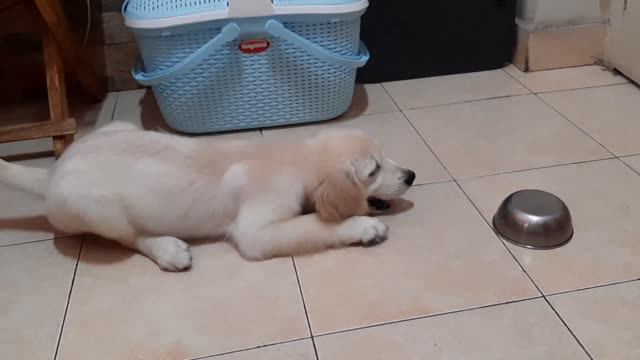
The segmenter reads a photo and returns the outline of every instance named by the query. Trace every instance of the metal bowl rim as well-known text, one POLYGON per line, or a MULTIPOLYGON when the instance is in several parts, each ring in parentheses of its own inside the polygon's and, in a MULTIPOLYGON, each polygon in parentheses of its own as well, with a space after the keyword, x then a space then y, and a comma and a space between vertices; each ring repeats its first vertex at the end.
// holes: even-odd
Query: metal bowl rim
POLYGON ((497 212, 492 219, 492 223, 494 232, 502 239, 510 243, 520 247, 529 249, 538 250, 546 250, 555 249, 564 246, 572 240, 574 233, 574 229, 571 225, 571 233, 567 239, 558 244, 549 246, 536 246, 523 244, 504 235, 501 232, 496 224, 496 220, 497 212))

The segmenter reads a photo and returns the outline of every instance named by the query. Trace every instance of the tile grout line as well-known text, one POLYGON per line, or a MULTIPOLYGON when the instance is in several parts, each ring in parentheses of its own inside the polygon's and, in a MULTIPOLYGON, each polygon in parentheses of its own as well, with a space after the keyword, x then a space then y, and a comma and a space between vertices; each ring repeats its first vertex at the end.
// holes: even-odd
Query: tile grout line
POLYGON ((315 340, 309 317, 308 311, 302 287, 295 259, 293 256, 291 258, 294 271, 299 290, 300 296, 302 303, 309 332, 310 337, 312 344, 316 360, 320 360, 319 357, 315 340))
MULTIPOLYGON (((523 302, 541 299, 545 300, 543 295, 532 297, 485 305, 427 315, 414 317, 398 320, 389 321, 380 323, 333 331, 313 336, 315 337, 322 337, 336 335, 389 325, 397 324, 450 315, 469 312, 523 302)), ((309 336, 301 338, 271 343, 258 346, 245 348, 199 357, 188 359, 191 360, 203 360, 231 354, 266 348, 279 345, 311 339, 309 336)), ((593 289, 602 288, 628 283, 640 281, 640 278, 637 279, 627 280, 619 282, 611 283, 584 288, 575 289, 557 293, 549 294, 548 296, 564 295, 570 293, 585 291, 593 289)))
POLYGON ((116 110, 117 108, 120 95, 121 91, 117 91, 116 93, 116 97, 115 99, 113 108, 111 113, 110 122, 113 122, 115 115, 116 110))
POLYGON ((587 160, 583 160, 565 163, 556 164, 552 165, 548 165, 535 167, 525 169, 513 170, 488 174, 479 175, 475 175, 466 177, 454 178, 458 181, 464 181, 474 179, 479 179, 489 177, 504 175, 518 173, 531 171, 549 169, 559 167, 592 163, 604 161, 618 159, 614 156, 609 157, 587 160))
MULTIPOLYGON (((549 306, 585 353, 589 359, 593 360, 593 358, 586 348, 552 305, 530 275, 504 242, 494 233, 495 237, 503 246, 511 256, 512 258, 521 269, 547 304, 549 306)), ((473 207, 481 218, 490 228, 492 232, 494 230, 484 217, 478 208, 455 178, 436 154, 406 115, 404 111, 401 112, 405 118, 410 124, 418 135, 436 158, 441 165, 453 180, 453 182, 467 199, 467 200, 473 207)), ((526 86, 525 89, 530 91, 526 86)), ((391 96, 387 91, 387 95, 391 96)))
MULTIPOLYGON (((501 68, 502 72, 522 86, 531 93, 534 94, 535 94, 531 89, 522 82, 516 78, 507 71, 506 70, 505 71, 506 67, 502 67, 504 68, 501 68)), ((514 66, 516 65, 510 64, 514 66)))
POLYGON ((450 182, 454 181, 451 179, 447 179, 445 180, 441 180, 433 181, 417 184, 415 184, 411 185, 411 188, 416 187, 420 187, 424 186, 441 184, 450 182))
POLYGON ((351 115, 342 115, 336 118, 327 121, 331 122, 332 121, 338 121, 351 120, 357 118, 372 116, 376 116, 383 115, 398 113, 403 111, 399 109, 395 109, 391 111, 384 111, 372 113, 367 113, 351 115))
MULTIPOLYGON (((613 157, 618 158, 615 154, 580 127, 557 109, 542 98, 540 95, 541 94, 555 93, 553 91, 549 92, 542 92, 538 93, 534 92, 528 87, 513 76, 503 69, 504 72, 515 81, 519 83, 533 94, 537 98, 549 108, 553 110, 553 111, 571 124, 590 139, 600 146, 605 150, 613 157)), ((590 88, 605 87, 619 85, 621 84, 612 84, 614 85, 595 86, 590 88)), ((575 89, 563 90, 568 91, 584 89, 586 88, 579 88, 575 89)), ((557 92, 561 91, 554 91, 557 92)))
POLYGON ((635 170, 632 166, 627 163, 619 157, 617 157, 618 160, 632 171, 639 175, 640 175, 640 172, 635 170))
POLYGON ((80 245, 72 278, 65 308, 60 329, 53 358, 53 360, 57 359, 63 334, 67 316, 69 309, 74 286, 81 255, 84 245, 85 241, 85 237, 83 235, 80 245))
MULTIPOLYGON (((453 182, 467 199, 467 200, 474 208, 484 222, 488 224, 486 220, 477 207, 463 189, 456 179, 445 165, 429 145, 426 140, 418 130, 417 130, 403 110, 402 113, 405 118, 410 124, 414 130, 422 140, 425 145, 431 151, 434 156, 449 175, 453 182)), ((529 280, 534 286, 542 297, 544 297, 543 293, 538 286, 520 263, 511 252, 501 239, 496 236, 497 240, 500 241, 505 248, 528 278, 529 280)), ((530 89, 524 87, 528 90, 530 89)), ((389 94, 390 98, 392 96, 389 94)), ((491 230, 493 230, 490 225, 491 230)))
MULTIPOLYGON (((544 299, 590 359, 593 359, 586 349, 548 300, 544 294, 504 243, 498 238, 505 248, 538 291, 540 296, 529 298, 452 311, 400 320, 336 331, 317 335, 317 337, 321 337, 383 326, 429 318, 442 316, 488 308, 496 307, 520 302, 538 299, 544 299)), ((539 98, 537 94, 508 73, 502 69, 506 74, 530 92, 529 94, 518 94, 443 104, 403 109, 396 102, 386 88, 383 83, 379 83, 383 89, 397 108, 393 111, 373 114, 364 114, 345 117, 347 119, 370 115, 376 115, 400 112, 450 177, 450 179, 415 185, 420 186, 451 182, 456 184, 484 221, 488 224, 478 209, 452 175, 449 170, 431 148, 406 115, 405 111, 410 110, 482 101, 487 100, 520 96, 533 95, 539 98)), ((315 337, 312 330, 295 260, 292 256, 292 260, 307 323, 309 329, 310 337, 281 342, 202 357, 194 358, 190 360, 198 360, 273 346, 307 339, 311 340, 317 360, 319 360, 317 349, 315 342, 315 337)), ((463 179, 469 179, 550 168, 585 163, 603 161, 618 158, 605 147, 595 141, 613 156, 609 158, 597 159, 526 169, 469 177, 463 179)), ((640 279, 596 286, 591 288, 607 287, 618 284, 640 280, 640 279)), ((557 295, 591 289, 590 288, 572 290, 552 295, 557 295)), ((588 87, 589 88, 622 85, 620 84, 605 85, 588 87)), ((562 90, 562 91, 577 90, 582 88, 562 90)), ((260 134, 264 135, 261 127, 260 134)), ((541 99, 547 106, 551 106, 541 99)))
MULTIPOLYGON (((540 295, 532 297, 479 306, 433 314, 402 319, 345 329, 333 331, 313 336, 315 337, 322 337, 336 335, 389 325, 397 324, 416 321, 426 319, 451 315, 498 307, 506 305, 529 301, 540 299, 544 300, 544 296, 540 295)), ((306 340, 311 340, 311 337, 304 337, 295 339, 265 344, 253 347, 244 348, 195 358, 191 358, 188 360, 204 360, 221 356, 265 348, 290 343, 306 340)), ((640 278, 582 288, 575 289, 546 295, 550 297, 595 289, 602 288, 635 282, 640 282, 640 278)))
MULTIPOLYGON (((496 239, 501 242, 504 247, 528 278, 545 301, 582 349, 589 359, 594 359, 583 344, 557 311, 552 305, 545 295, 529 274, 504 242, 496 236, 496 239)), ((453 181, 471 204, 479 215, 487 225, 493 232, 493 229, 484 217, 475 204, 461 186, 456 178, 454 178, 449 170, 429 145, 404 112, 412 109, 401 109, 386 88, 381 84, 386 93, 398 107, 404 116, 418 135, 433 154, 441 165, 449 175, 453 181)), ((579 163, 584 163, 608 160, 615 158, 621 161, 628 166, 630 166, 621 160, 607 148, 594 139, 582 129, 568 119, 556 109, 550 105, 534 92, 525 85, 516 79, 510 74, 502 69, 502 71, 522 86, 561 116, 572 124, 578 129, 608 152, 612 157, 608 159, 601 159, 589 160, 579 163)), ((570 163, 551 166, 545 168, 571 165, 570 163)), ((536 169, 513 171, 516 172, 530 171, 536 169)), ((525 95, 513 95, 516 96, 527 96, 525 95)), ((508 98, 513 96, 504 96, 508 98)), ((484 175, 488 177, 493 175, 484 175)))
MULTIPOLYGON (((514 173, 564 166, 616 159, 621 159, 607 148, 597 141, 582 129, 568 119, 556 109, 541 98, 534 92, 503 69, 501 69, 503 72, 530 92, 529 94, 522 94, 497 97, 452 103, 405 109, 401 109, 400 107, 385 87, 383 83, 380 84, 386 93, 412 127, 441 165, 449 175, 453 181, 463 180, 514 173), (544 104, 552 109, 584 134, 603 148, 611 156, 602 158, 583 160, 571 162, 537 167, 485 174, 459 178, 454 177, 449 170, 414 125, 408 117, 405 112, 411 110, 416 110, 434 107, 482 101, 487 100, 523 96, 534 95, 540 99, 544 104)), ((445 182, 451 180, 442 180, 416 185, 417 186, 445 182)), ((613 86, 622 84, 612 84, 610 85, 595 86, 590 88, 613 86)), ((571 90, 580 90, 578 89, 571 90)))
POLYGON ((637 171, 623 160, 621 159, 625 157, 635 156, 637 155, 631 155, 619 156, 614 153, 594 138, 588 133, 576 124, 554 107, 536 94, 539 99, 549 107, 553 109, 554 111, 565 119, 578 129, 608 152, 610 153, 612 157, 608 159, 616 159, 626 166, 631 170, 640 176, 640 172, 637 171))
MULTIPOLYGON (((545 301, 572 336, 588 357, 589 359, 593 360, 593 358, 582 343, 577 337, 564 320, 552 305, 530 275, 504 242, 496 235, 494 230, 482 214, 476 205, 464 190, 455 177, 453 177, 450 171, 440 159, 414 125, 407 116, 404 110, 400 109, 403 115, 411 125, 415 131, 446 171, 452 179, 453 182, 463 194, 476 211, 481 218, 494 233, 495 238, 499 241, 511 256, 512 258, 521 269, 545 301)), ((503 70, 507 75, 522 86, 532 94, 540 99, 544 103, 546 104, 538 95, 534 93, 527 87, 509 74, 503 70)), ((613 156, 615 156, 606 148, 600 144, 603 148, 613 156)), ((395 102, 385 87, 385 90, 395 103, 395 102)), ((557 112, 556 109, 547 104, 550 107, 557 112)), ((515 95, 518 96, 527 96, 525 95, 515 95)), ((580 127, 579 130, 584 132, 580 127)), ((560 114, 565 119, 564 115, 560 114)))
POLYGON ((536 167, 524 169, 493 173, 489 174, 477 175, 467 177, 457 178, 450 178, 452 179, 434 181, 417 184, 412 185, 412 187, 416 187, 450 182, 457 181, 464 181, 471 180, 480 179, 488 177, 495 177, 504 175, 515 174, 525 172, 543 170, 569 166, 576 165, 595 163, 613 160, 620 160, 619 158, 613 157, 607 157, 607 158, 588 160, 565 163, 559 164, 536 167))
POLYGON ((271 343, 266 344, 252 347, 242 348, 214 354, 210 355, 199 356, 197 357, 189 358, 186 360, 203 360, 216 358, 222 356, 250 351, 255 350, 267 348, 275 346, 287 344, 307 340, 311 337, 302 337, 304 338, 299 338, 288 340, 271 343))
POLYGON ((637 279, 632 279, 596 285, 575 289, 557 292, 546 295, 548 297, 552 297, 562 295, 570 294, 578 292, 587 291, 597 289, 610 287, 636 282, 640 282, 640 278, 635 278, 637 279))
MULTIPOLYGON (((538 289, 542 296, 518 300, 472 308, 453 311, 414 318, 395 321, 333 332, 319 335, 317 336, 325 336, 369 328, 439 316, 441 316, 510 304, 525 301, 542 298, 546 301, 567 328, 575 338, 575 336, 568 326, 549 302, 545 295, 538 289)), ((318 358, 317 349, 311 327, 299 277, 294 257, 292 260, 295 273, 299 288, 307 322, 309 329, 310 337, 296 339, 278 342, 260 346, 236 350, 202 357, 194 358, 191 360, 222 356, 228 354, 247 351, 300 341, 311 338, 317 360, 318 358)), ((405 118, 432 153, 451 178, 450 180, 444 180, 416 185, 419 186, 428 185, 453 181, 461 190, 479 213, 479 211, 446 167, 434 152, 404 113, 405 110, 419 109, 420 108, 401 109, 382 84, 380 84, 399 110, 388 113, 401 112, 405 118)), ((57 358, 59 347, 69 306, 81 253, 84 243, 84 238, 80 247, 65 311, 54 358, 57 358)), ((510 172, 482 175, 465 179, 498 175, 519 172, 584 163, 601 161, 615 158, 620 159, 614 154, 612 158, 589 160, 574 163, 562 164, 536 168, 517 170, 510 172)), ((550 295, 557 295, 597 288, 610 286, 618 284, 636 281, 640 279, 636 279, 615 283, 600 285, 588 288, 571 290, 550 295)), ((527 94, 514 95, 474 100, 456 103, 435 105, 429 107, 449 105, 508 97, 523 96, 527 94)), ((15 244, 2 245, 0 248, 9 246, 20 245, 36 242, 48 241, 60 238, 72 237, 73 235, 48 239, 37 240, 15 244)), ((119 98, 119 92, 118 91, 116 98, 111 117, 112 122, 114 118, 119 98)), ((536 288, 538 288, 529 275, 515 258, 513 254, 511 254, 536 288)), ((576 338, 579 344, 591 359, 591 357, 578 339, 576 338)), ((607 86, 621 85, 619 84, 612 84, 607 86)), ((262 129, 260 129, 261 136, 263 134, 262 129)), ((377 114, 367 114, 370 115, 379 115, 377 114)), ((623 161, 625 165, 630 166, 623 161)), ((602 147, 609 151, 606 147, 602 147)))
MULTIPOLYGON (((399 106, 389 93, 383 83, 380 84, 388 95, 389 95, 398 108, 398 110, 390 112, 384 112, 386 113, 390 113, 398 111, 402 112, 412 110, 417 110, 462 104, 479 102, 487 100, 492 100, 526 96, 542 94, 546 94, 580 90, 585 89, 590 89, 617 86, 628 84, 629 83, 612 84, 591 86, 587 87, 570 89, 539 92, 534 92, 512 76, 507 73, 508 76, 526 89, 529 92, 515 94, 494 96, 483 98, 438 104, 422 106, 412 106, 404 109, 399 106)), ((368 115, 376 115, 374 114, 365 114, 368 115)), ((357 115, 361 117, 365 115, 357 115)))
MULTIPOLYGON (((503 242, 498 238, 509 253, 539 292, 540 296, 529 298, 452 311, 400 320, 336 331, 317 335, 317 337, 321 337, 388 325, 453 314, 500 306, 538 299, 544 299, 591 360, 592 358, 582 344, 553 307, 534 281, 503 242)), ((440 164, 450 177, 451 179, 424 183, 415 186, 423 186, 450 182, 454 182, 479 214, 479 211, 444 164, 431 148, 409 119, 404 112, 409 110, 448 105, 519 96, 538 95, 507 73, 511 77, 529 91, 531 94, 520 94, 465 101, 461 102, 405 109, 401 108, 381 82, 380 85, 397 108, 397 110, 381 113, 355 115, 347 118, 353 118, 370 115, 376 115, 400 112, 440 164)), ((316 359, 319 359, 315 342, 315 336, 312 331, 297 269, 295 260, 292 256, 294 269, 309 330, 310 337, 274 343, 256 347, 237 350, 229 352, 190 359, 197 360, 220 356, 228 354, 253 350, 308 339, 312 341, 316 359)), ((525 169, 469 177, 463 179, 469 179, 535 170, 586 163, 610 160, 618 157, 614 155, 609 158, 597 159, 525 169)), ((577 289, 550 295, 557 295, 613 285, 640 280, 636 279, 617 283, 607 284, 581 289, 577 289)), ((592 86, 597 87, 612 86, 621 84, 611 84, 602 86, 592 86)), ((259 132, 263 135, 262 128, 259 132)), ((486 224, 484 217, 480 215, 486 224)))
MULTIPOLYGON (((523 299, 477 307, 406 319, 359 327, 331 332, 317 335, 321 337, 388 325, 453 314, 500 306, 537 299, 544 299, 590 359, 593 359, 582 344, 577 338, 530 276, 511 252, 499 238, 509 253, 539 292, 540 296, 536 297, 523 299)), ((450 182, 454 182, 486 223, 486 221, 475 205, 461 187, 445 165, 435 153, 405 114, 405 110, 419 109, 422 107, 414 108, 402 109, 389 93, 382 83, 380 85, 397 108, 397 110, 381 113, 382 114, 400 112, 441 165, 450 177, 450 180, 444 180, 424 183, 415 186, 422 186, 450 182)), ((542 169, 584 163, 595 162, 619 158, 611 153, 613 157, 601 159, 597 159, 526 169, 470 177, 464 179, 469 179, 542 169)), ((299 277, 296 265, 295 260, 292 256, 292 260, 310 334, 316 358, 319 360, 314 336, 311 327, 299 277)), ((493 99, 519 96, 536 95, 533 91, 502 69, 508 75, 530 92, 530 94, 521 94, 488 98, 454 103, 434 105, 428 107, 442 106, 493 99)), ((214 355, 212 357, 282 344, 306 339, 306 338, 270 344, 253 348, 243 349, 225 353, 214 355)), ((557 295, 613 285, 640 280, 637 279, 616 283, 601 285, 589 288, 571 290, 569 291, 551 295, 557 295)), ((379 114, 367 114, 355 115, 347 118, 353 118, 370 115, 380 115, 379 114)), ((622 84, 610 84, 606 85, 588 87, 588 88, 620 85, 622 84)), ((203 359, 207 357, 193 358, 192 360, 203 359)), ((600 145, 609 152, 607 148, 598 143, 600 145)), ((541 99, 545 104, 549 105, 541 99)))
POLYGON ((598 88, 602 88, 618 86, 626 85, 630 84, 628 81, 627 82, 611 84, 597 85, 582 87, 566 89, 557 90, 553 90, 534 92, 532 91, 533 94, 541 94, 560 93, 565 92, 591 89, 598 88))
POLYGON ((524 302, 535 300, 544 298, 541 296, 534 296, 534 297, 512 300, 484 305, 449 311, 419 316, 373 324, 369 325, 359 326, 352 328, 332 331, 315 336, 317 337, 323 337, 358 331, 390 325, 406 323, 427 319, 452 315, 497 307, 524 302))
MULTIPOLYGON (((226 354, 240 352, 299 341, 307 339, 311 339, 313 344, 317 360, 318 355, 308 315, 299 277, 294 259, 292 258, 297 280, 310 333, 311 338, 303 338, 284 341, 256 347, 237 350, 225 353, 196 358, 201 359, 212 357, 221 356, 226 354)), ((325 336, 343 332, 355 331, 371 327, 375 327, 402 322, 417 320, 426 318, 451 314, 504 305, 512 303, 540 298, 539 296, 534 298, 523 299, 510 302, 454 311, 438 314, 415 318, 402 320, 340 331, 318 335, 319 336, 325 336)), ((445 180, 416 185, 419 186, 428 185, 453 181, 461 190, 479 213, 477 208, 456 180, 417 130, 413 124, 404 113, 404 111, 398 108, 414 130, 423 141, 447 173, 451 176, 451 180, 445 180)), ((58 352, 67 314, 69 307, 76 275, 84 242, 83 238, 80 246, 69 293, 56 349, 54 359, 57 358, 58 352)), ((521 172, 575 164, 601 161, 615 158, 620 160, 627 166, 636 173, 636 171, 618 157, 612 154, 615 157, 603 159, 589 160, 580 162, 554 165, 545 167, 526 169, 494 174, 482 175, 465 179, 498 175, 516 172, 521 172)), ((605 287, 640 280, 640 279, 634 279, 620 282, 595 286, 587 288, 573 290, 552 294, 550 296, 558 295, 596 288, 605 287)), ((50 238, 25 242, 14 244, 1 245, 0 248, 4 247, 27 244, 37 242, 49 241, 57 239, 72 237, 72 234, 67 236, 50 238)), ((544 299, 575 338, 573 333, 543 293, 538 289, 544 299)), ((119 96, 119 91, 117 94, 111 116, 111 121, 113 121, 117 107, 119 96)), ((521 267, 530 279, 536 288, 538 288, 529 275, 519 263, 513 254, 511 254, 514 259, 521 267)), ((591 138, 591 136, 560 114, 585 134, 591 138)), ((591 357, 576 337, 577 341, 590 358, 591 357)), ((395 101, 383 86, 384 90, 395 104, 395 101)), ((607 148, 592 138, 597 143, 611 153, 607 148)), ((458 103, 435 105, 436 106, 453 105, 458 103)), ((556 109, 541 99, 546 104, 559 113, 556 109)), ((466 102, 481 101, 490 99, 481 99, 466 102)), ((620 85, 621 84, 614 84, 609 86, 620 85)), ((597 88, 603 86, 593 86, 597 88)), ((379 115, 377 114, 367 114, 370 115, 379 115)), ((508 98, 513 96, 504 96, 508 98)), ((523 96, 521 95, 512 95, 515 96, 523 96)), ((260 132, 262 136, 262 128, 260 132)))
POLYGON ((593 356, 589 353, 585 346, 580 340, 560 314, 551 303, 547 297, 543 295, 543 298, 551 309, 569 332, 588 357, 590 360, 594 360, 593 356))
POLYGON ((482 214, 476 205, 458 182, 454 180, 455 183, 474 208, 478 214, 487 225, 494 232, 494 236, 498 239, 516 263, 521 269, 541 295, 544 300, 574 339, 582 349, 589 359, 593 360, 593 358, 584 345, 553 306, 544 293, 523 266, 508 246, 495 232, 495 231, 489 222, 482 214))
MULTIPOLYGON (((505 68, 501 68, 502 71, 529 91, 533 94, 541 94, 556 93, 572 91, 580 90, 585 89, 591 89, 596 88, 609 87, 621 85, 630 84, 630 80, 626 80, 625 82, 609 84, 595 85, 565 89, 552 90, 540 91, 535 91, 530 88, 521 81, 507 71, 505 66, 505 68)), ((576 67, 582 67, 581 65, 576 67)), ((617 75, 620 76, 622 75, 617 75)))
POLYGON ((452 178, 443 180, 429 181, 424 183, 416 184, 412 185, 412 187, 418 187, 439 184, 451 182, 456 181, 463 181, 479 179, 487 177, 492 177, 512 174, 533 171, 549 169, 568 166, 585 164, 594 163, 619 159, 615 157, 607 157, 607 158, 588 160, 573 162, 552 165, 529 168, 525 169, 513 170, 488 174, 478 175, 460 178, 452 178))
POLYGON ((42 239, 34 240, 30 240, 22 242, 7 244, 0 245, 0 249, 8 247, 23 245, 31 244, 36 243, 48 241, 52 241, 58 239, 63 239, 73 237, 79 235, 66 235, 62 236, 55 236, 51 238, 42 239))
POLYGON ((528 96, 535 95, 534 93, 529 92, 527 93, 515 94, 489 97, 477 99, 448 103, 428 105, 426 106, 417 106, 409 107, 404 109, 399 107, 401 106, 396 104, 401 112, 415 110, 429 109, 432 108, 450 106, 464 104, 480 102, 490 100, 504 99, 508 98, 528 96))
POLYGON ((617 155, 615 154, 605 146, 601 143, 598 141, 586 131, 579 126, 568 118, 568 117, 561 113, 560 111, 550 104, 537 94, 536 93, 536 97, 542 101, 545 105, 552 109, 552 110, 563 118, 571 124, 577 129, 584 134, 593 141, 604 149, 612 156, 617 158, 617 155))
POLYGON ((395 100, 384 86, 382 86, 385 92, 400 111, 402 115, 409 124, 413 130, 415 134, 419 137, 427 148, 433 155, 449 176, 450 180, 446 180, 441 182, 455 180, 451 173, 431 147, 423 137, 405 113, 404 110, 400 109, 400 108, 395 100))
MULTIPOLYGON (((541 294, 537 296, 485 305, 477 306, 464 309, 455 310, 397 320, 388 321, 380 323, 333 331, 313 336, 315 338, 335 335, 391 325, 404 323, 432 318, 457 314, 486 309, 540 299, 545 300, 545 295, 541 294)), ((245 348, 209 355, 188 359, 191 360, 203 360, 236 353, 266 348, 279 345, 291 343, 304 340, 311 340, 310 336, 301 338, 277 342, 251 347, 245 348)), ((600 288, 605 288, 611 286, 640 281, 640 278, 624 281, 565 291, 547 295, 554 296, 600 288)))
MULTIPOLYGON (((444 163, 428 143, 405 113, 405 110, 400 110, 403 116, 408 122, 415 132, 447 173, 451 179, 431 182, 415 185, 418 186, 442 183, 450 181, 458 182, 459 180, 463 180, 487 177, 513 173, 523 172, 542 169, 579 164, 609 160, 616 158, 615 154, 611 154, 612 157, 579 161, 538 167, 508 171, 489 174, 479 175, 461 178, 456 178, 449 170, 444 163)), ((398 106, 393 98, 385 88, 385 91, 397 107, 398 106)))
POLYGON ((606 284, 585 288, 574 289, 563 292, 546 295, 541 294, 537 296, 514 300, 466 308, 421 316, 412 317, 404 319, 388 321, 380 323, 333 331, 316 335, 314 337, 322 337, 357 331, 373 328, 382 327, 388 325, 410 322, 426 319, 463 313, 492 308, 512 304, 540 299, 545 300, 545 296, 551 296, 561 295, 584 291, 635 282, 640 282, 640 278, 637 279, 627 280, 619 282, 606 284))
POLYGON ((454 180, 454 182, 458 188, 462 193, 470 204, 472 205, 474 209, 484 222, 490 229, 494 235, 494 236, 503 246, 507 251, 512 258, 520 268, 521 270, 527 277, 542 297, 546 296, 544 295, 540 288, 513 253, 508 247, 502 239, 498 236, 488 220, 484 217, 482 213, 477 206, 463 188, 458 182, 454 180))

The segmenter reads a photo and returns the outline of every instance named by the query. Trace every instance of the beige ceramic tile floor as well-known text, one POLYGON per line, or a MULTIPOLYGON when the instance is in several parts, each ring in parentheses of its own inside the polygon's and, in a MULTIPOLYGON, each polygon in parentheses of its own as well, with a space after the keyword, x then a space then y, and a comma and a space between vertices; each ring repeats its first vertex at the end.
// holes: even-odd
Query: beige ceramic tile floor
MULTIPOLYGON (((379 140, 393 159, 417 171, 417 185, 406 195, 405 212, 382 217, 391 228, 389 241, 375 248, 348 248, 309 256, 250 263, 240 259, 228 244, 204 243, 193 247, 194 268, 181 274, 164 273, 144 257, 90 236, 73 237, 54 231, 42 216, 42 200, 0 184, 0 359, 111 360, 148 360, 215 359, 225 360, 492 359, 634 359, 640 358, 640 141, 640 90, 621 77, 594 66, 523 74, 513 67, 486 72, 358 86, 352 107, 341 119, 312 125, 250 131, 221 135, 240 139, 304 137, 326 127, 358 127, 379 140), (554 192, 567 201, 574 219, 575 236, 566 247, 549 251, 526 250, 500 241, 487 224, 502 198, 520 188, 538 188, 554 192)), ((133 122, 151 130, 167 131, 151 92, 140 90, 110 94, 102 104, 76 106, 74 111, 81 124, 80 138, 92 129, 115 120, 133 122)), ((32 142, 0 145, 0 156, 50 151, 48 139, 32 142)), ((27 165, 50 167, 54 160, 44 158, 26 161, 27 165)))

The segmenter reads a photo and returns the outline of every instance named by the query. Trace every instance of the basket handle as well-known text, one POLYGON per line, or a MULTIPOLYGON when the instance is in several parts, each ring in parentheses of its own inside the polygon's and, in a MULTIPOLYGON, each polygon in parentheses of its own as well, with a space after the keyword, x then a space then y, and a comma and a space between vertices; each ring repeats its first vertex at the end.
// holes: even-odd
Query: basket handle
MULTIPOLYGON (((214 51, 229 42, 234 40, 240 35, 241 31, 240 27, 235 23, 230 23, 222 28, 221 32, 179 63, 167 69, 152 73, 148 73, 144 71, 144 65, 141 59, 132 70, 132 76, 142 85, 148 86, 155 85, 170 80, 187 72, 197 65, 214 51)), ((322 61, 333 64, 350 68, 358 68, 364 66, 369 59, 370 55, 365 45, 360 41, 359 55, 353 56, 349 56, 337 54, 325 49, 285 28, 280 22, 271 19, 266 22, 265 31, 273 36, 281 38, 290 42, 296 45, 303 50, 322 61)))
POLYGON ((266 22, 265 28, 266 32, 272 35, 286 40, 296 45, 303 50, 322 61, 333 64, 351 68, 360 68, 366 64, 370 57, 369 52, 363 42, 360 42, 359 50, 359 54, 355 56, 349 56, 337 54, 329 51, 293 32, 285 28, 283 24, 275 20, 271 19, 266 22))
POLYGON ((197 65, 215 50, 227 43, 236 39, 240 33, 240 27, 235 23, 230 23, 222 28, 221 32, 179 63, 170 68, 160 71, 152 73, 144 72, 144 65, 141 59, 132 70, 133 77, 142 85, 148 86, 158 84, 167 81, 185 73, 197 65))

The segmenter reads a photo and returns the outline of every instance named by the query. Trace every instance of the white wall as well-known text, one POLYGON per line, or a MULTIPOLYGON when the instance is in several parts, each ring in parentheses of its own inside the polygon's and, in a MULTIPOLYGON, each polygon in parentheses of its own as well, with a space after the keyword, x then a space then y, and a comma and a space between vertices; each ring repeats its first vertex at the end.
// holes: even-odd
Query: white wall
POLYGON ((517 0, 518 10, 518 17, 525 22, 541 27, 548 27, 590 24, 602 22, 604 12, 600 9, 608 8, 608 4, 609 0, 517 0))
POLYGON ((606 45, 605 60, 608 65, 620 71, 640 85, 640 43, 637 39, 640 32, 640 3, 636 2, 638 0, 629 0, 625 7, 625 0, 612 0, 610 11, 610 25, 606 45))

